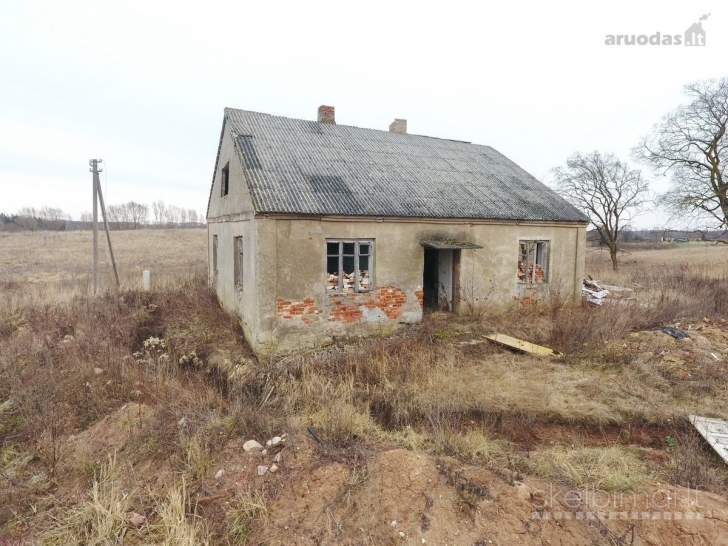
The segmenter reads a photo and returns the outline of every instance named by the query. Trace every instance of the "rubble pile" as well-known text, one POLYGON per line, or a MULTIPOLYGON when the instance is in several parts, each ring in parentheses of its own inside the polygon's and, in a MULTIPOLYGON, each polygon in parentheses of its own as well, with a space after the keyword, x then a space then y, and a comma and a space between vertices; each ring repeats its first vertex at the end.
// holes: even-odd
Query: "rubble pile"
MULTIPOLYGON (((349 273, 344 272, 342 278, 342 289, 343 293, 356 293, 355 272, 349 273)), ((360 290, 365 291, 369 290, 371 286, 371 283, 369 270, 363 270, 358 272, 359 276, 360 290)), ((327 277, 327 292, 331 292, 338 291, 339 287, 339 274, 329 273, 327 277)))
POLYGON ((526 274, 526 268, 523 262, 519 262, 518 269, 518 280, 522 282, 533 282, 540 283, 544 282, 545 278, 545 274, 541 266, 537 264, 535 266, 535 279, 533 275, 534 268, 534 264, 529 264, 528 269, 528 274, 526 274))
POLYGON ((279 468, 278 464, 282 462, 282 452, 285 447, 285 441, 288 435, 284 433, 279 436, 275 436, 265 442, 265 446, 253 439, 249 440, 243 444, 243 450, 252 455, 257 455, 263 459, 267 457, 272 456, 272 464, 265 464, 264 459, 257 467, 257 475, 262 476, 269 473, 273 473, 277 472, 279 468))

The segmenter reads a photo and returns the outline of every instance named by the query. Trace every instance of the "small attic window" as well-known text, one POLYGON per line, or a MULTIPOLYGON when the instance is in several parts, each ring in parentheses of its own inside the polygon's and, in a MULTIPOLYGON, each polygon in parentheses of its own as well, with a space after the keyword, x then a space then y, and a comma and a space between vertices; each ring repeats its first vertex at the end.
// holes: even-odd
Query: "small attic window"
POLYGON ((221 175, 221 195, 226 196, 229 191, 229 162, 222 168, 221 175))

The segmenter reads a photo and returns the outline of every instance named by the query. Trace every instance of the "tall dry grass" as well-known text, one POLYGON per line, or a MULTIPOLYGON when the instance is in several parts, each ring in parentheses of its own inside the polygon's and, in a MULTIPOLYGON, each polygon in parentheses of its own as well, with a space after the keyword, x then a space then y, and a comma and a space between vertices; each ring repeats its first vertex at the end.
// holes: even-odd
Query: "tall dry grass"
MULTIPOLYGON (((652 360, 630 352, 622 343, 632 332, 680 320, 718 318, 728 309, 721 263, 728 255, 719 247, 709 265, 653 262, 652 255, 644 259, 644 267, 625 265, 617 276, 600 279, 634 287, 632 302, 596 308, 556 300, 464 317, 435 314, 386 338, 372 338, 314 353, 258 362, 244 343, 238 320, 221 310, 203 275, 194 275, 182 264, 168 282, 146 293, 133 286, 92 296, 85 288, 45 300, 39 292, 12 295, 0 309, 0 461, 4 473, 22 485, 0 490, 0 504, 11 503, 27 515, 52 483, 74 480, 88 488, 83 502, 66 500, 48 508, 55 521, 42 523, 53 537, 113 536, 127 529, 117 516, 98 516, 116 497, 94 460, 68 460, 83 455, 69 451, 67 440, 131 401, 148 409, 148 418, 135 430, 132 449, 125 454, 130 464, 165 461, 180 479, 169 491, 141 492, 138 502, 161 517, 145 539, 154 544, 169 536, 203 542, 211 537, 244 537, 253 519, 263 517, 265 504, 255 493, 231 505, 224 529, 206 528, 181 506, 190 489, 212 470, 211 462, 230 439, 271 436, 281 430, 305 434, 310 426, 325 444, 344 448, 367 442, 393 442, 406 447, 519 469, 548 477, 554 465, 573 482, 599 479, 615 488, 629 488, 650 474, 641 458, 625 457, 623 471, 616 453, 586 446, 581 454, 545 449, 530 441, 539 427, 556 425, 594 431, 607 426, 674 426, 674 436, 689 430, 684 414, 696 408, 728 417, 728 403, 722 393, 721 369, 706 366, 698 388, 668 379, 652 360), (564 350, 568 358, 546 359, 512 353, 481 339, 495 330, 564 350), (520 449, 525 441, 536 457, 529 463, 520 449), (91 525, 92 535, 78 534, 91 525), (595 473, 602 465, 609 473, 595 473)), ((664 473, 676 482, 692 480, 721 492, 728 480, 685 441, 664 473)), ((591 256, 587 271, 597 278, 598 265, 591 256)))

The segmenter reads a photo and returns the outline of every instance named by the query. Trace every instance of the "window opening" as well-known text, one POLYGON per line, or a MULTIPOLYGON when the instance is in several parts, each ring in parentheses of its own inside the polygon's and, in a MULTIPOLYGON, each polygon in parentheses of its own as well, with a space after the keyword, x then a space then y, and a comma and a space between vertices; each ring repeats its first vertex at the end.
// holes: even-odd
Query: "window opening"
POLYGON ((327 260, 327 278, 326 291, 334 293, 351 293, 372 291, 373 287, 373 276, 372 271, 374 242, 370 240, 327 240, 326 244, 327 260))
POLYGON ((519 282, 538 283, 548 282, 548 273, 547 269, 548 261, 548 241, 534 241, 520 241, 519 246, 518 277, 519 282))

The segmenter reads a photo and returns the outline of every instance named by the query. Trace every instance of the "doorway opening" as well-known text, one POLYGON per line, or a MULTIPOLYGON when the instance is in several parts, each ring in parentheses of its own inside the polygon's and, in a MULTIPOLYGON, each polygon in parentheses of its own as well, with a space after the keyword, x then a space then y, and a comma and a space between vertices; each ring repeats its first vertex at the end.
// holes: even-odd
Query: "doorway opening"
POLYGON ((423 305, 426 310, 434 310, 458 312, 460 296, 459 291, 459 281, 461 250, 457 249, 441 249, 425 247, 424 252, 423 283, 423 305))

